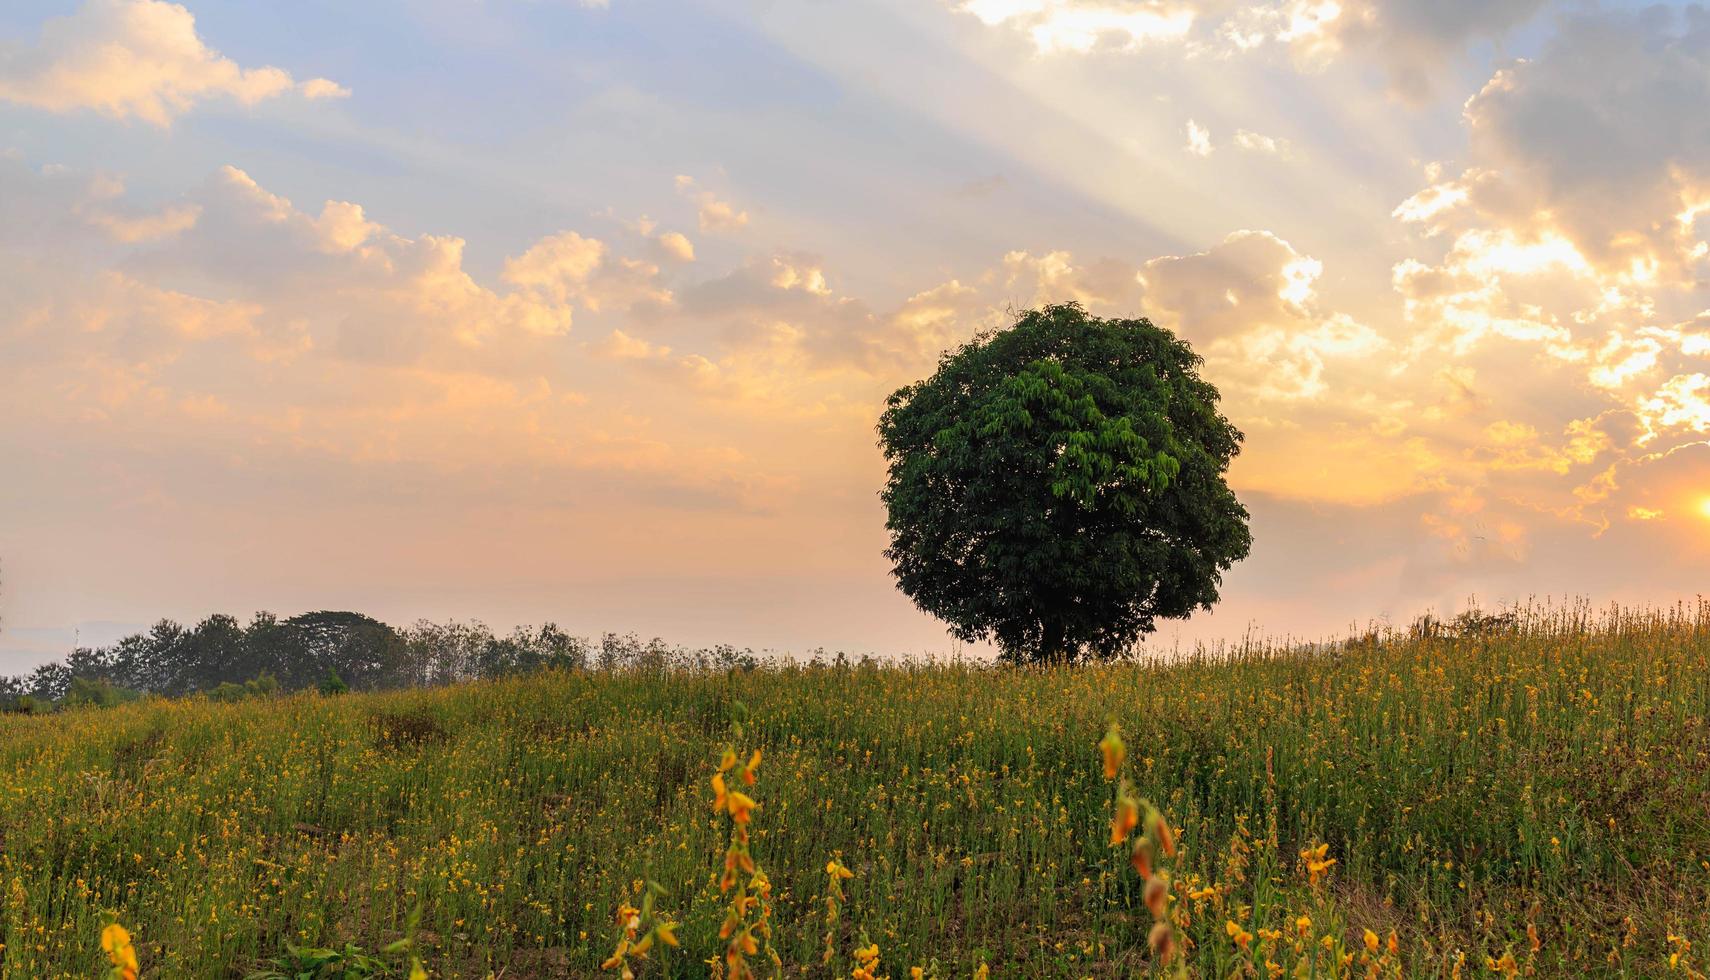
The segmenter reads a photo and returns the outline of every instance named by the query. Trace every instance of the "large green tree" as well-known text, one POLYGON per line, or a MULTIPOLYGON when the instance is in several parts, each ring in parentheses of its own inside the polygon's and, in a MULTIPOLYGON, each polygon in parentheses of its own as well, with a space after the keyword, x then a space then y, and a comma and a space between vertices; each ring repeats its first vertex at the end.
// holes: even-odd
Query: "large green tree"
POLYGON ((1119 657, 1164 618, 1183 617, 1217 601, 1222 572, 1247 555, 1251 542, 1246 513, 1224 478, 1243 436, 1218 410, 1219 392, 1197 374, 1202 361, 1184 341, 1144 319, 1101 319, 1070 303, 1026 312, 1008 329, 987 333, 944 355, 934 376, 891 394, 877 430, 890 472, 882 497, 888 509, 889 550, 900 588, 922 609, 948 622, 952 634, 966 641, 994 640, 1006 659, 1019 662, 1119 657))

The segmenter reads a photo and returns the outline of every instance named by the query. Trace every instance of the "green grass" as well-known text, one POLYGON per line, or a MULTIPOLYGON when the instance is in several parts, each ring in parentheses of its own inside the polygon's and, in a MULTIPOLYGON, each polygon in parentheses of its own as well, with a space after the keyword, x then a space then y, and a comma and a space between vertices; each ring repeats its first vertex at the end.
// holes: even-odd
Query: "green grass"
POLYGON ((1675 965, 1703 972, 1710 944, 1710 609, 1652 614, 1532 613, 1516 632, 1459 639, 1372 636, 1327 653, 1251 646, 1224 656, 1042 671, 929 666, 559 674, 425 691, 215 703, 195 698, 0 720, 0 964, 4 977, 94 976, 104 910, 134 933, 146 977, 228 977, 280 955, 286 944, 379 949, 403 935, 412 910, 421 907, 420 948, 435 976, 590 976, 616 943, 613 911, 651 877, 671 891, 657 910, 681 922, 682 948, 652 955, 644 972, 701 977, 716 952, 725 822, 711 811, 709 782, 738 699, 753 712, 744 742, 764 746, 752 850, 774 884, 774 944, 792 975, 823 976, 825 864, 835 854, 855 872, 840 919, 834 975, 846 976, 861 933, 881 946, 883 971, 896 977, 936 959, 941 976, 1101 976, 1144 973, 1147 916, 1133 872, 1107 842, 1111 795, 1095 748, 1111 717, 1123 726, 1136 788, 1166 812, 1182 839, 1173 914, 1189 939, 1192 972, 1223 977, 1267 958, 1328 973, 1323 938, 1353 954, 1346 971, 1475 976, 1506 952, 1541 975, 1659 975, 1675 965), (1337 861, 1320 887, 1307 885, 1296 852, 1321 841, 1337 861), (1362 955, 1364 930, 1397 935, 1401 955, 1362 955), (1243 954, 1226 934, 1229 920, 1259 936, 1243 954), (1314 921, 1301 953, 1289 941, 1300 914, 1314 921))

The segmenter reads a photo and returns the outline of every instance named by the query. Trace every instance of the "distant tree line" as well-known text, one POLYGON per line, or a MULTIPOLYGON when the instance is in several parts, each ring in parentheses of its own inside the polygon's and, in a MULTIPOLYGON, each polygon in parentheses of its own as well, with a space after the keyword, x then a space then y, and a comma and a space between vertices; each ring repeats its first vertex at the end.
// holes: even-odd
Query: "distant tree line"
POLYGON ((610 633, 596 642, 566 633, 557 626, 520 627, 501 637, 481 623, 419 623, 401 630, 355 612, 316 611, 284 619, 258 612, 246 626, 230 615, 212 615, 190 628, 165 619, 146 632, 130 635, 107 647, 77 648, 62 661, 42 665, 27 675, 0 677, 0 710, 35 711, 82 704, 111 705, 148 694, 177 697, 201 693, 216 701, 316 688, 326 692, 423 687, 525 674, 545 669, 608 670, 647 666, 674 667, 752 668, 759 662, 754 652, 726 646, 692 650, 610 633))

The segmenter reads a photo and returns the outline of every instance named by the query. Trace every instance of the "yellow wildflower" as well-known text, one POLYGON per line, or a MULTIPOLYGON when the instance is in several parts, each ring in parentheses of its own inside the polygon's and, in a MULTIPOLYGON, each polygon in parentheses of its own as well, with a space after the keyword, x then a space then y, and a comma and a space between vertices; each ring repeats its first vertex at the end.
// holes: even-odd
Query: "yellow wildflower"
POLYGON ((1107 780, 1115 779, 1126 757, 1126 748, 1116 725, 1112 723, 1105 737, 1099 744, 1103 759, 1104 776, 1107 780))
POLYGON ((755 801, 740 791, 730 791, 728 795, 728 807, 732 820, 739 824, 747 824, 750 820, 751 812, 756 805, 755 801))
POLYGON ((111 974, 123 980, 136 980, 140 970, 140 965, 129 932, 115 921, 104 928, 101 935, 101 946, 108 955, 113 967, 111 974))
POLYGON ((1132 798, 1125 796, 1118 800, 1116 810, 1111 822, 1111 846, 1120 845, 1139 824, 1138 806, 1132 798))
POLYGON ((1162 919, 1165 914, 1168 897, 1168 887, 1163 880, 1157 877, 1153 877, 1146 881, 1143 891, 1143 900, 1149 911, 1155 919, 1162 919))
POLYGON ((1167 964, 1173 957, 1175 950, 1175 937, 1173 928, 1166 922, 1156 922, 1153 927, 1148 938, 1148 945, 1161 964, 1167 964))
POLYGON ((1252 938, 1252 934, 1248 932, 1233 920, 1227 920, 1225 929, 1234 944, 1244 950, 1248 948, 1252 938))

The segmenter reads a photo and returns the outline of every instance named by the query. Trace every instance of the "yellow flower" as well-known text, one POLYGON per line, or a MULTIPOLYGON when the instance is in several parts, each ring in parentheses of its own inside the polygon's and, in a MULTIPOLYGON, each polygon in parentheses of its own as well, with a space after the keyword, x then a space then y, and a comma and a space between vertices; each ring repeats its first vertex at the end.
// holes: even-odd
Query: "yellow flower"
POLYGON ((1301 915, 1296 919, 1295 924, 1296 930, 1298 935, 1303 936, 1307 935, 1312 930, 1312 922, 1309 916, 1305 915, 1301 915))
POLYGON ((1152 875, 1152 845, 1149 838, 1144 836, 1136 838, 1131 855, 1131 863, 1136 873, 1142 880, 1149 879, 1152 875))
POLYGON ((1154 955, 1158 958, 1159 962, 1167 964, 1173 956, 1175 949, 1175 937, 1173 929, 1168 922, 1158 922, 1153 927, 1148 938, 1148 944, 1154 955))
POLYGON ((1309 847, 1300 851, 1300 857, 1308 874, 1309 884, 1316 885, 1324 872, 1337 863, 1336 859, 1327 857, 1328 851, 1328 844, 1320 844, 1315 847, 1309 847))
POLYGON ((741 778, 745 785, 754 785, 756 781, 755 773, 761 761, 761 750, 757 748, 753 753, 748 763, 741 772, 741 778))
POLYGON ((876 974, 880 953, 877 943, 871 943, 867 946, 857 949, 854 954, 858 962, 857 966, 852 972, 852 977, 856 980, 876 980, 876 974))
POLYGON ((1226 923, 1226 932, 1236 946, 1244 950, 1247 949, 1253 937, 1237 923, 1229 919, 1226 923))
POLYGON ((140 969, 140 965, 129 932, 115 921, 104 928, 101 935, 101 943, 103 950, 107 953, 114 968, 122 980, 136 980, 140 969))
POLYGON ((740 791, 730 791, 728 795, 728 807, 732 820, 739 824, 745 824, 749 822, 752 810, 756 805, 755 801, 740 791))
POLYGON ((1380 939, 1376 933, 1369 929, 1365 929, 1363 932, 1364 945, 1368 951, 1374 953, 1379 949, 1380 939))
POLYGON ((1168 823, 1161 814, 1154 814, 1154 819, 1150 831, 1156 837, 1160 851, 1167 858, 1175 858, 1176 851, 1173 833, 1168 823))
POLYGON ((1121 738, 1117 727, 1113 722, 1104 738, 1099 744, 1103 759, 1105 779, 1115 779, 1126 757, 1126 747, 1121 738))
POLYGON ((670 922, 661 922, 655 928, 655 933, 659 941, 671 947, 677 947, 679 943, 675 935, 676 923, 670 922))
POLYGON ((1139 814, 1137 805, 1132 798, 1124 797, 1118 800, 1116 812, 1113 816, 1111 826, 1111 846, 1121 844, 1139 823, 1139 814))
POLYGON ((1167 908, 1168 892, 1168 887, 1161 878, 1153 877, 1146 882, 1143 891, 1143 900, 1149 911, 1155 919, 1163 919, 1167 908))
POLYGON ((612 955, 601 964, 601 969, 607 970, 612 969, 623 963, 625 954, 629 951, 629 944, 628 940, 621 940, 619 944, 612 955))

